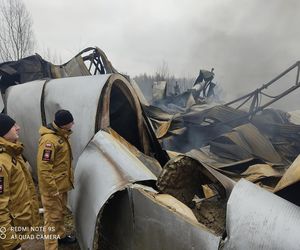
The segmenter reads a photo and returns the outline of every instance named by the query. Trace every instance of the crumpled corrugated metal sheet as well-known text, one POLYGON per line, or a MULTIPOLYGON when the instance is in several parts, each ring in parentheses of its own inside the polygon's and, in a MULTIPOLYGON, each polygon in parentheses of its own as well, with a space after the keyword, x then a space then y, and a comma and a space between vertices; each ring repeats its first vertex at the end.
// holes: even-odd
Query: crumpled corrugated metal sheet
POLYGON ((289 113, 285 112, 279 110, 267 109, 256 115, 252 118, 252 122, 260 131, 263 134, 270 140, 276 150, 281 156, 283 159, 289 163, 293 161, 297 157, 299 153, 300 143, 300 125, 295 124, 291 122, 291 118, 289 113))
POLYGON ((61 65, 55 65, 46 61, 38 54, 15 61, 5 62, 0 64, 0 88, 3 93, 10 86, 24 83, 36 80, 49 79, 79 76, 83 76, 101 74, 106 74, 119 73, 112 65, 103 51, 97 47, 88 47, 77 54, 76 56, 66 63, 61 65))
POLYGON ((154 101, 152 104, 153 105, 160 108, 165 111, 169 113, 183 113, 187 111, 192 105, 196 104, 192 91, 188 90, 188 91, 182 93, 178 95, 165 97, 164 99, 154 101))
POLYGON ((226 123, 231 126, 235 126, 236 124, 240 124, 244 122, 243 119, 246 113, 242 111, 234 109, 230 107, 222 105, 219 105, 202 110, 196 107, 202 105, 195 105, 192 110, 194 111, 190 112, 181 115, 184 117, 184 121, 189 122, 200 125, 207 125, 217 123, 217 122, 226 123), (204 123, 207 122, 206 124, 204 123))
MULTIPOLYGON (((259 185, 264 188, 273 191, 273 190, 285 171, 285 166, 281 164, 279 165, 267 164, 263 161, 257 158, 252 157, 248 159, 242 160, 237 161, 233 159, 222 158, 209 151, 209 146, 197 150, 195 149, 190 151, 186 154, 198 160, 202 164, 211 168, 234 181, 238 181, 242 178, 244 178, 259 185)), ((226 187, 226 182, 222 184, 226 187)), ((232 184, 231 186, 230 190, 232 190, 232 184)))
POLYGON ((202 164, 210 167, 216 170, 229 178, 234 181, 239 181, 242 177, 252 182, 257 183, 262 186, 270 190, 273 190, 285 171, 284 165, 273 165, 267 164, 261 160, 256 158, 251 158, 239 161, 226 159, 227 158, 221 158, 209 151, 209 146, 199 149, 194 149, 187 153, 187 155, 191 156, 198 160, 202 164))
MULTIPOLYGON (((273 109, 266 109, 252 117, 250 121, 247 112, 234 109, 225 105, 221 105, 210 107, 206 104, 201 105, 199 104, 193 106, 184 113, 176 113, 174 118, 167 119, 168 113, 164 111, 151 112, 156 108, 148 107, 147 114, 153 123, 158 124, 155 128, 164 148, 168 150, 177 151, 183 153, 187 152, 192 149, 202 147, 206 145, 217 137, 227 133, 231 133, 232 140, 239 140, 239 143, 227 145, 226 150, 236 153, 231 155, 224 151, 222 156, 232 157, 236 160, 239 160, 252 157, 253 153, 257 157, 261 156, 258 152, 254 153, 256 146, 251 149, 242 141, 235 128, 242 125, 250 122, 259 130, 259 134, 267 139, 272 144, 274 156, 272 156, 272 152, 268 153, 268 156, 264 155, 262 160, 271 162, 275 164, 282 161, 286 164, 293 161, 297 157, 300 147, 300 125, 294 124, 290 122, 290 115, 286 112, 273 109), (176 129, 172 128, 176 123, 176 129), (238 145, 243 145, 243 147, 237 146, 238 145), (178 133, 175 132, 177 128, 178 133)), ((216 140, 211 143, 215 146, 222 147, 222 142, 216 140)), ((257 137, 256 139, 262 140, 257 137)))
POLYGON ((268 178, 275 178, 279 179, 282 177, 283 173, 282 169, 279 169, 274 167, 267 164, 257 164, 250 166, 247 170, 242 173, 241 176, 249 181, 253 182, 257 182, 263 179, 268 178))
POLYGON ((270 193, 247 181, 242 179, 235 186, 228 201, 227 208, 226 225, 227 237, 222 245, 221 249, 259 249, 263 250, 286 249, 295 250, 300 248, 300 243, 299 239, 300 229, 299 225, 300 221, 300 208, 293 204, 270 193))
POLYGON ((256 127, 249 123, 234 128, 231 132, 225 134, 215 139, 210 142, 211 150, 214 153, 225 158, 241 160, 249 158, 252 156, 257 157, 271 163, 278 164, 282 162, 280 155, 276 151, 273 146, 268 139, 263 136, 256 127))
POLYGON ((182 132, 182 128, 183 128, 181 119, 175 119, 180 115, 176 114, 170 114, 165 112, 161 109, 157 107, 153 106, 149 105, 151 106, 143 106, 144 109, 147 115, 150 119, 156 134, 157 139, 164 137, 164 136, 168 136, 167 133, 170 135, 171 134, 178 133, 178 130, 182 132))
POLYGON ((82 57, 79 56, 72 58, 70 61, 63 66, 59 65, 51 65, 51 72, 52 78, 61 78, 79 76, 86 76, 91 75, 91 74, 84 63, 82 57))
POLYGON ((159 137, 160 138, 165 149, 182 152, 186 152, 194 148, 198 148, 207 144, 210 140, 223 133, 228 132, 234 127, 243 123, 245 119, 245 112, 233 109, 229 107, 221 105, 206 109, 202 109, 200 105, 194 105, 188 112, 182 113, 168 113, 156 107, 151 106, 146 108, 147 115, 153 123, 159 137))

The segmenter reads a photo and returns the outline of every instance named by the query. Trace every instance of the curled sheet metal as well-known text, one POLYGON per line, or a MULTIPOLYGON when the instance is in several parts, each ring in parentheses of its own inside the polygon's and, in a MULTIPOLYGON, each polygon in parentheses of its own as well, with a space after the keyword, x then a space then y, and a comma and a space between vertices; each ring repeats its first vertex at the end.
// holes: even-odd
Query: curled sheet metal
POLYGON ((72 113, 75 120, 75 124, 71 138, 71 142, 73 150, 74 164, 75 164, 80 154, 89 141, 93 136, 95 132, 96 115, 100 96, 103 87, 107 81, 110 75, 99 75, 93 76, 75 77, 51 80, 46 83, 43 81, 35 81, 10 87, 7 92, 7 113, 13 117, 21 126, 20 140, 25 144, 25 156, 33 167, 35 173, 37 148, 39 136, 38 131, 42 124, 41 113, 42 108, 40 103, 44 86, 43 107, 45 109, 46 123, 53 122, 55 112, 59 109, 69 109, 72 113))
POLYGON ((105 130, 108 131, 110 135, 111 135, 121 143, 129 150, 132 151, 130 152, 136 156, 134 157, 137 157, 156 177, 158 177, 162 169, 162 168, 159 163, 155 158, 148 156, 144 154, 131 144, 122 137, 112 129, 110 128, 109 128, 105 130))
POLYGON ((226 219, 227 237, 221 249, 261 249, 265 250, 284 249, 300 249, 300 243, 299 239, 300 231, 300 208, 297 206, 243 179, 242 179, 235 185, 227 204, 227 215, 226 219))
POLYGON ((181 216, 170 209, 154 201, 152 197, 141 190, 137 190, 131 189, 134 205, 134 210, 135 228, 136 232, 134 236, 137 243, 142 236, 144 240, 143 244, 137 245, 135 249, 164 249, 169 250, 178 249, 218 249, 220 237, 216 236, 198 223, 194 223, 188 219, 181 216))
POLYGON ((248 169, 241 174, 243 178, 247 179, 249 181, 253 182, 257 182, 266 178, 273 178, 280 179, 282 176, 282 171, 279 170, 281 169, 276 169, 276 168, 270 165, 266 164, 257 164, 250 166, 248 169))
POLYGON ((131 79, 130 82, 132 86, 134 89, 134 90, 138 97, 140 102, 143 104, 141 105, 149 105, 149 104, 144 95, 139 86, 136 82, 135 80, 131 79))
POLYGON ((284 174, 283 176, 277 184, 274 190, 274 194, 275 193, 279 196, 299 206, 300 206, 300 197, 298 191, 299 193, 300 183, 300 156, 298 156, 284 174))
POLYGON ((71 138, 71 143, 73 151, 73 161, 75 166, 80 154, 84 148, 94 135, 95 131, 96 116, 100 95, 103 87, 111 75, 99 75, 95 76, 86 76, 67 78, 63 78, 49 81, 46 85, 44 95, 46 122, 49 123, 53 121, 55 112, 59 109, 69 109, 73 115, 75 124, 71 138))
POLYGON ((45 80, 39 80, 37 81, 31 82, 24 85, 17 85, 9 88, 6 93, 7 105, 7 113, 13 118, 14 118, 21 128, 20 131, 20 137, 21 141, 25 144, 24 153, 25 156, 31 164, 34 175, 36 176, 36 159, 38 144, 39 136, 38 131, 42 123, 41 116, 41 110, 40 106, 42 89, 45 82, 45 80))
POLYGON ((300 181, 300 155, 299 155, 292 164, 287 170, 279 182, 276 186, 274 192, 277 192, 287 187, 300 181))
MULTIPOLYGON (((91 139, 97 130, 111 126, 111 112, 110 108, 115 104, 115 99, 111 95, 112 89, 123 94, 122 98, 129 101, 133 111, 126 122, 130 124, 119 125, 126 131, 129 126, 137 125, 138 139, 145 154, 150 155, 152 152, 151 144, 156 138, 147 136, 147 128, 142 117, 140 104, 129 82, 121 75, 119 74, 73 77, 43 81, 35 81, 10 87, 7 94, 7 113, 13 117, 22 127, 20 136, 20 140, 25 144, 25 156, 29 161, 35 172, 36 166, 36 155, 39 136, 38 131, 43 121, 45 125, 53 121, 55 112, 59 109, 67 109, 71 111, 74 117, 75 124, 71 138, 71 144, 73 151, 73 164, 75 165, 80 154, 91 139), (136 121, 133 119, 136 115, 136 121)), ((158 150, 162 151, 159 146, 152 150, 158 150)))
POLYGON ((116 140, 109 134, 103 131, 99 131, 94 137, 85 149, 79 158, 75 171, 75 188, 71 195, 71 205, 75 214, 75 222, 80 245, 82 249, 93 249, 94 240, 97 241, 94 237, 97 217, 102 208, 109 198, 116 192, 123 189, 131 183, 148 180, 156 180, 155 175, 146 168, 143 163, 136 158, 127 148, 116 140))
POLYGON ((98 243, 98 249, 150 250, 155 249, 175 250, 186 249, 214 249, 218 249, 220 238, 209 231, 197 222, 177 212, 174 208, 174 204, 170 206, 156 198, 158 195, 142 185, 131 185, 126 190, 117 193, 108 201, 103 210, 103 216, 101 220, 101 226, 97 229, 101 239, 98 243))

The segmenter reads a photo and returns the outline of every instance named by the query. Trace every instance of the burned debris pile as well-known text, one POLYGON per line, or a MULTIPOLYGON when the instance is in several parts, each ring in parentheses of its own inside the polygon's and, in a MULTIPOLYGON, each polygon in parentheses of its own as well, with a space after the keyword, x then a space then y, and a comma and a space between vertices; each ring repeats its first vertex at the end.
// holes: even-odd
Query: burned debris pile
MULTIPOLYGON (((157 182, 158 189, 163 193, 171 194, 191 208, 199 222, 217 234, 225 233, 226 202, 229 196, 221 192, 222 183, 214 182, 203 173, 203 166, 213 169, 235 182, 243 178, 248 180, 290 201, 299 206, 300 202, 295 190, 300 186, 299 164, 297 160, 300 150, 300 126, 292 122, 292 114, 268 107, 274 100, 269 101, 259 106, 258 99, 259 91, 255 91, 251 94, 227 104, 212 104, 209 100, 205 86, 213 79, 213 72, 209 76, 209 71, 205 71, 208 75, 208 80, 202 82, 201 89, 198 93, 188 91, 177 96, 160 101, 156 101, 153 105, 144 106, 145 111, 150 119, 163 148, 169 151, 171 155, 180 154, 168 162, 165 166, 157 182), (247 109, 247 102, 250 102, 250 108, 247 109), (233 106, 239 101, 238 107, 233 106)), ((297 81, 294 86, 277 96, 281 97, 288 94, 300 85, 297 81)), ((273 84, 278 77, 262 87, 261 91, 273 84)), ((288 70, 279 75, 281 76, 289 72, 288 70)), ((299 68, 299 62, 293 66, 299 68)), ((201 80, 201 71, 197 79, 201 80)))
POLYGON ((184 93, 180 93, 178 84, 173 95, 166 98, 162 82, 154 88, 155 101, 149 106, 135 83, 115 70, 103 52, 97 48, 87 48, 64 65, 54 65, 45 61, 37 55, 14 62, 0 64, 0 87, 5 100, 5 110, 27 126, 22 139, 28 147, 25 152, 29 162, 35 162, 35 149, 38 139, 34 137, 38 126, 49 119, 58 106, 72 107, 78 125, 73 137, 76 186, 70 203, 73 209, 79 242, 81 249, 245 249, 250 245, 256 250, 262 245, 269 249, 299 249, 300 198, 297 194, 300 186, 300 126, 294 113, 271 108, 270 104, 299 87, 299 62, 294 65, 298 70, 296 85, 261 105, 260 95, 280 77, 290 70, 284 72, 262 88, 229 103, 216 103, 214 70, 201 70, 193 86, 184 93), (17 98, 25 109, 32 110, 29 116, 17 107, 21 104, 10 101, 17 98), (287 229, 294 233, 282 236, 282 229, 287 229))
POLYGON ((52 79, 68 77, 102 74, 117 73, 117 70, 112 65, 102 50, 96 47, 90 47, 81 51, 73 58, 67 62, 61 65, 56 65, 45 60, 38 54, 27 57, 17 61, 4 62, 0 64, 0 87, 2 94, 10 86, 25 83, 31 81, 42 79, 52 79))

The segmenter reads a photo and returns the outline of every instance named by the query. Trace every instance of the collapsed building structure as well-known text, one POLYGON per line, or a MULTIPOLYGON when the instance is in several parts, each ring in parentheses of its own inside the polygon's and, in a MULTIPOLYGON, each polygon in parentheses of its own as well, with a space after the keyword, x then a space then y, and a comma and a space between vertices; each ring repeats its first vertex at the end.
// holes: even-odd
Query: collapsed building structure
POLYGON ((52 121, 54 112, 60 108, 71 109, 76 123, 71 143, 74 150, 75 188, 71 193, 70 204, 74 214, 78 239, 82 249, 245 249, 300 249, 299 236, 300 209, 297 201, 283 195, 284 199, 244 179, 269 187, 277 193, 298 183, 299 163, 297 156, 298 145, 291 143, 290 132, 298 134, 297 125, 290 123, 282 113, 265 111, 266 120, 281 132, 278 136, 288 141, 284 146, 278 138, 272 141, 258 124, 262 124, 264 117, 225 105, 207 108, 206 104, 188 106, 185 113, 167 113, 155 107, 147 106, 137 86, 129 78, 118 73, 101 50, 97 48, 88 48, 63 65, 54 65, 37 56, 26 58, 20 61, 0 64, 0 85, 3 97, 4 111, 13 117, 22 127, 20 138, 26 144, 25 154, 34 169, 38 137, 37 131, 40 125, 52 121), (194 144, 183 145, 188 132, 194 139, 194 144), (162 141, 163 147, 177 152, 165 151, 157 139, 162 141))
POLYGON ((228 176, 242 177, 257 182, 295 204, 300 205, 300 200, 294 191, 299 187, 299 176, 286 171, 297 158, 300 151, 299 135, 300 131, 299 121, 294 111, 290 113, 268 107, 273 103, 299 88, 299 61, 268 83, 246 95, 223 105, 194 104, 189 106, 191 95, 186 99, 187 94, 181 96, 181 103, 185 103, 185 112, 167 112, 157 107, 150 106, 144 107, 156 130, 156 135, 161 141, 164 148, 178 152, 196 154, 199 159, 212 167, 225 170, 228 176), (275 96, 271 96, 266 93, 266 89, 269 88, 281 78, 292 71, 296 70, 296 80, 294 84, 275 96), (291 179, 284 174, 298 176, 289 184, 283 184, 280 178, 291 179), (262 104, 261 100, 262 95, 268 97, 262 104), (240 161, 244 161, 242 166, 238 166, 240 161))

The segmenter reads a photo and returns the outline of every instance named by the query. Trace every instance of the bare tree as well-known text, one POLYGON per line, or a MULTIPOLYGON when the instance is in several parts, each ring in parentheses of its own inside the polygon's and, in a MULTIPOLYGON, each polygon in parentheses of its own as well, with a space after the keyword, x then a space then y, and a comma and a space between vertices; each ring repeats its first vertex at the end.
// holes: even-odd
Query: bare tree
POLYGON ((0 0, 0 61, 5 61, 18 60, 29 55, 33 52, 35 44, 35 39, 32 27, 33 22, 29 12, 27 10, 25 5, 22 0, 0 0))
POLYGON ((57 64, 63 64, 63 62, 61 56, 62 55, 58 55, 57 52, 52 50, 48 47, 47 48, 43 48, 43 51, 41 56, 46 60, 50 62, 50 63, 57 64))

